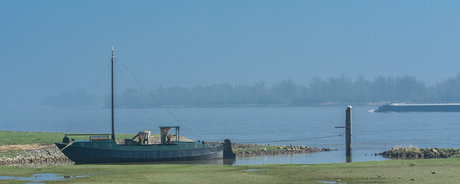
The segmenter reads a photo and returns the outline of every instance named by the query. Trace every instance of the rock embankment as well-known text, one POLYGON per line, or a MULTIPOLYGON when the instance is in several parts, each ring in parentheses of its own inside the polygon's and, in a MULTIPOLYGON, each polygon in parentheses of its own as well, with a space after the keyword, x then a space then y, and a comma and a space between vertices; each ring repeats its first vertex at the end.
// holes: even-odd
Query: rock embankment
POLYGON ((2 150, 3 154, 0 158, 0 165, 10 165, 21 164, 42 163, 65 162, 70 161, 55 145, 51 145, 47 147, 38 148, 34 149, 16 150, 2 150))
MULTIPOLYGON (((302 145, 295 146, 291 145, 287 146, 283 145, 268 145, 250 144, 232 143, 232 149, 236 156, 249 156, 266 155, 289 154, 311 153, 323 151, 331 151, 335 150, 331 148, 322 148, 310 147, 302 145)), ((208 145, 216 145, 221 143, 215 142, 204 142, 208 145)))
POLYGON ((382 155, 383 157, 390 158, 445 158, 458 157, 460 152, 460 149, 450 148, 442 148, 444 149, 437 148, 433 148, 419 149, 415 147, 407 148, 394 148, 394 147, 389 150, 378 154, 378 155, 382 155))

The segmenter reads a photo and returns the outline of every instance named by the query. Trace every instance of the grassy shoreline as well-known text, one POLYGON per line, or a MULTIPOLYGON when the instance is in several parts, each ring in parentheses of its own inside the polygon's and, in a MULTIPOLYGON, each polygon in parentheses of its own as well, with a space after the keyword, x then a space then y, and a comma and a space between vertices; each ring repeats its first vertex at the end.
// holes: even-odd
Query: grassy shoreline
MULTIPOLYGON (((48 144, 50 145, 55 143, 53 142, 61 142, 63 138, 66 133, 50 132, 32 132, 10 131, 6 131, 2 130, 1 132, 0 130, 0 146, 15 145, 19 145, 42 144, 48 144)), ((131 138, 135 136, 137 134, 117 134, 117 140, 121 140, 125 138, 131 138)), ((79 139, 88 139, 88 136, 72 136, 72 138, 79 139)), ((156 134, 152 134, 153 137, 156 134)))
MULTIPOLYGON (((55 173, 68 176, 73 176, 86 175, 86 177, 73 178, 69 180, 65 180, 66 183, 106 183, 110 182, 129 183, 147 182, 158 183, 320 183, 317 181, 327 181, 334 182, 339 180, 344 183, 406 183, 410 182, 423 183, 458 183, 460 179, 460 158, 450 158, 448 159, 406 160, 372 161, 364 162, 322 164, 313 164, 309 165, 293 164, 247 165, 230 166, 226 165, 180 165, 164 164, 142 165, 65 165, 49 166, 39 169, 8 166, 0 166, 0 176, 29 177, 33 174, 46 173, 55 173)), ((0 182, 8 181, 20 183, 25 181, 5 180, 0 180, 0 182)), ((48 183, 57 183, 63 181, 45 181, 48 183)))

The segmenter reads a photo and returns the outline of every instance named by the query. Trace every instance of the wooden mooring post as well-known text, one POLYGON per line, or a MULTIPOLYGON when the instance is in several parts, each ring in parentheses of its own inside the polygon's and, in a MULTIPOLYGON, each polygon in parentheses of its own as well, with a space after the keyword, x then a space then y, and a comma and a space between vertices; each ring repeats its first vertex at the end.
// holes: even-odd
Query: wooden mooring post
POLYGON ((346 117, 345 126, 335 127, 336 128, 345 128, 345 132, 346 144, 345 142, 346 148, 346 161, 347 163, 352 162, 352 106, 348 105, 347 108, 346 113, 346 117))

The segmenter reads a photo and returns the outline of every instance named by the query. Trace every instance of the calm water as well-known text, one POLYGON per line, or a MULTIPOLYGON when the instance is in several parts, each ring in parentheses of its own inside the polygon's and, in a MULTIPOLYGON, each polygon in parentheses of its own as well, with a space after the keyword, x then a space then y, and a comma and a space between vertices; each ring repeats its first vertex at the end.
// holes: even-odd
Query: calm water
MULTIPOLYGON (((280 145, 304 145, 312 147, 318 147, 339 149, 339 151, 325 152, 310 154, 282 155, 238 158, 234 164, 299 163, 303 164, 318 163, 345 162, 345 138, 338 135, 344 133, 344 128, 334 128, 338 126, 344 126, 346 106, 318 106, 313 107, 239 107, 217 108, 170 108, 169 110, 182 124, 178 123, 168 112, 160 108, 138 109, 116 109, 116 133, 135 133, 145 130, 150 130, 154 133, 159 132, 158 126, 165 125, 181 125, 181 135, 194 139, 208 141, 222 141, 229 138, 232 142, 280 145), (325 138, 319 137, 332 136, 325 138)), ((353 106, 353 161, 384 160, 381 156, 371 156, 370 154, 381 152, 397 146, 412 145, 421 148, 431 147, 450 148, 458 148, 460 144, 457 140, 458 136, 460 113, 427 112, 395 113, 370 113, 369 110, 377 108, 377 106, 353 106)), ((47 109, 31 108, 29 109, 0 109, 0 120, 1 130, 81 133, 110 133, 110 109, 83 109, 77 117, 78 109, 47 109)))

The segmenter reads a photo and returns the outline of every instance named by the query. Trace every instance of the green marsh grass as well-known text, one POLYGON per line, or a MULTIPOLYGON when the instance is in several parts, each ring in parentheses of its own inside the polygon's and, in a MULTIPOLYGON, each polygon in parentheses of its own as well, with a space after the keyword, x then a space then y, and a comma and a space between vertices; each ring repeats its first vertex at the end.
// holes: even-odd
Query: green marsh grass
MULTIPOLYGON (((64 138, 65 133, 43 132, 29 132, 7 131, 0 131, 0 146, 11 145, 16 145, 39 144, 52 144, 55 142, 62 142, 63 136, 64 138)), ((116 134, 116 139, 121 140, 125 138, 132 138, 137 134, 116 134)), ((69 138, 73 138, 76 140, 88 140, 90 136, 69 136, 69 138)), ((157 134, 152 134, 152 136, 160 136, 157 134)))
POLYGON ((7 131, 0 131, 0 146, 9 145, 16 145, 37 144, 51 144, 55 142, 60 142, 64 136, 64 133, 41 132, 27 132, 7 131))
MULTIPOLYGON (((229 165, 169 165, 165 164, 151 165, 58 165, 45 167, 38 171, 32 168, 25 168, 10 166, 0 166, 0 176, 25 176, 29 177, 33 174, 42 173, 55 173, 74 176, 79 175, 89 175, 91 176, 64 181, 67 183, 108 183, 112 182, 121 183, 227 183, 319 183, 316 181, 335 181, 339 180, 343 183, 407 183, 411 182, 420 183, 458 183, 460 179, 460 158, 443 159, 405 160, 372 161, 366 162, 320 164, 310 164, 310 166, 302 166, 302 164, 249 165, 227 166, 229 165), (255 171, 244 171, 249 169, 263 169, 255 171)), ((60 181, 51 181, 45 183, 57 183, 60 181)))

